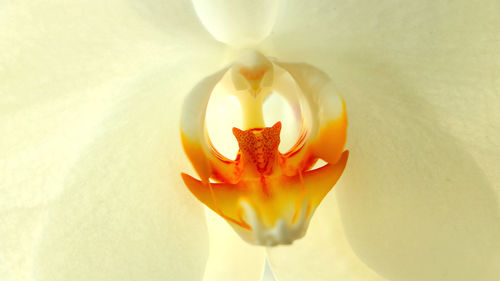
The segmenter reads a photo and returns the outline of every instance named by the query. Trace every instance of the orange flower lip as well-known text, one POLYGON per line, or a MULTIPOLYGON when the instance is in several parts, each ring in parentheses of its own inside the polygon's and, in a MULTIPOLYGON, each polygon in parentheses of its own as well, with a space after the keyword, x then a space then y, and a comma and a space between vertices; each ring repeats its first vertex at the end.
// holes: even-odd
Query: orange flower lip
MULTIPOLYGON (((313 153, 311 146, 302 146, 302 149, 309 149, 308 153, 281 154, 278 150, 281 123, 277 122, 274 126, 265 128, 255 128, 244 131, 234 128, 233 131, 238 141, 240 149, 234 161, 228 160, 212 163, 212 171, 224 171, 232 176, 226 178, 223 173, 214 173, 213 178, 218 181, 212 184, 209 180, 205 183, 186 174, 182 174, 184 182, 193 194, 203 203, 220 215, 235 227, 239 227, 251 231, 255 228, 248 222, 242 202, 246 202, 248 207, 253 208, 262 224, 268 228, 274 228, 280 219, 287 218, 287 224, 294 225, 305 207, 306 223, 323 198, 339 179, 345 167, 348 156, 348 150, 340 154, 337 162, 333 164, 328 164, 320 168, 312 170, 310 168, 318 158, 313 153), (289 168, 290 160, 294 163, 300 163, 302 168, 289 168), (292 158, 296 155, 303 156, 301 161, 292 158), (284 171, 294 171, 294 174, 285 174, 284 171), (239 179, 234 183, 230 183, 231 179, 239 179)), ((183 138, 186 151, 196 151, 195 147, 183 138)))
MULTIPOLYGON (((251 243, 270 246, 281 244, 289 244, 305 235, 311 217, 322 200, 340 178, 347 162, 349 152, 344 150, 347 128, 347 117, 345 105, 340 95, 331 93, 332 89, 330 81, 324 73, 308 65, 296 64, 273 64, 264 57, 256 55, 250 57, 256 61, 255 70, 248 62, 244 68, 239 68, 244 74, 253 73, 259 75, 243 75, 247 78, 276 77, 291 76, 301 88, 304 96, 301 100, 312 117, 304 119, 302 132, 295 145, 287 153, 280 153, 279 148, 282 123, 278 122, 271 127, 261 126, 263 118, 257 98, 241 98, 247 130, 233 128, 232 132, 238 143, 239 148, 236 158, 232 160, 227 158, 216 150, 205 131, 204 117, 210 93, 226 71, 219 72, 201 82, 195 89, 186 103, 182 123, 181 138, 185 152, 200 178, 200 180, 183 173, 182 177, 186 186, 201 202, 225 219, 243 239, 251 243), (316 169, 312 168, 320 158, 328 164, 316 169), (277 72, 273 74, 265 73, 270 71, 277 72)), ((257 89, 241 88, 251 96, 259 91, 260 84, 256 84, 257 89)), ((244 84, 232 71, 233 81, 244 84)), ((265 87, 272 85, 268 80, 265 87)))

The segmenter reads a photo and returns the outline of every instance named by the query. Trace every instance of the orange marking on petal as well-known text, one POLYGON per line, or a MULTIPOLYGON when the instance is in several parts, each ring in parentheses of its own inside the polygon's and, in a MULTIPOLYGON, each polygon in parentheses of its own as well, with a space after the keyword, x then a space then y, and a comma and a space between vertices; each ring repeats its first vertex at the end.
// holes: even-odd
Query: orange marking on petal
POLYGON ((337 182, 342 174, 345 168, 349 154, 349 151, 344 151, 339 159, 336 163, 332 164, 328 164, 320 168, 313 170, 305 172, 304 177, 305 186, 309 188, 306 189, 306 197, 310 198, 310 202, 313 206, 317 206, 326 195, 333 187, 337 182))
POLYGON ((347 136, 347 116, 345 106, 343 103, 343 111, 341 115, 338 119, 330 121, 322 128, 321 128, 317 138, 311 142, 312 153, 322 159, 329 163, 336 163, 341 156, 346 142, 347 136))
POLYGON ((292 219, 292 223, 295 223, 300 213, 302 204, 305 199, 305 196, 306 192, 304 179, 301 171, 299 169, 299 174, 298 172, 300 182, 301 190, 301 195, 296 199, 295 208, 296 208, 295 211, 294 215, 292 219))
POLYGON ((225 157, 216 150, 209 141, 208 146, 209 152, 205 151, 200 143, 192 140, 185 136, 185 134, 181 131, 181 139, 184 150, 191 162, 195 170, 198 174, 203 182, 207 182, 209 178, 222 182, 235 183, 239 181, 242 173, 242 168, 238 158, 234 161, 225 157))
POLYGON ((241 210, 237 203, 239 197, 244 196, 245 191, 236 185, 215 183, 204 183, 186 174, 182 173, 182 177, 185 184, 194 196, 208 207, 220 215, 225 219, 247 229, 251 229, 249 225, 244 221, 240 219, 241 210))
POLYGON ((244 67, 241 67, 239 71, 241 75, 242 75, 249 80, 261 80, 265 73, 267 72, 268 68, 267 66, 263 66, 261 67, 256 69, 244 67))
MULTIPOLYGON (((185 174, 181 174, 185 184, 198 199, 226 220, 246 229, 252 228, 244 219, 244 214, 239 203, 243 200, 250 204, 257 213, 261 222, 268 227, 274 227, 278 220, 288 217, 293 225, 306 207, 305 216, 310 215, 341 176, 347 162, 348 152, 341 152, 336 162, 332 162, 316 170, 309 170, 311 163, 316 160, 316 156, 309 152, 311 148, 306 145, 301 146, 302 152, 293 153, 293 164, 300 163, 299 167, 288 170, 289 174, 283 172, 289 156, 280 154, 278 148, 280 141, 281 122, 277 122, 273 127, 251 129, 244 131, 233 127, 233 132, 238 142, 240 148, 236 160, 227 162, 217 155, 216 151, 212 151, 212 155, 205 155, 201 149, 194 144, 183 139, 186 151, 197 171, 201 171, 206 174, 200 174, 202 181, 185 174), (231 182, 220 173, 233 174, 239 174, 237 181, 231 182), (217 178, 222 183, 210 183, 207 178, 217 178)), ((332 125, 326 127, 326 135, 320 136, 314 145, 330 145, 335 142, 339 145, 344 143, 346 139, 336 140, 325 140, 321 137, 328 137, 342 136, 342 132, 333 132, 344 127, 332 125)), ((327 151, 331 146, 323 148, 317 156, 332 159, 325 153, 335 154, 327 151)), ((343 122, 336 120, 339 124, 343 122)))
POLYGON ((186 154, 190 160, 195 170, 201 178, 203 182, 207 182, 213 172, 209 162, 200 143, 196 141, 190 139, 181 131, 181 139, 183 146, 184 150, 186 154))

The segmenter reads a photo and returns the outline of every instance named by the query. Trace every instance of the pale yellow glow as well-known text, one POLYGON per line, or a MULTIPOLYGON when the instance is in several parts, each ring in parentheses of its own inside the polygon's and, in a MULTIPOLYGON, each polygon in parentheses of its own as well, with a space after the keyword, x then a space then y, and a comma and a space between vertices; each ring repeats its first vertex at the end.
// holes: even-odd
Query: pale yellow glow
MULTIPOLYGON (((223 84, 255 96, 278 92, 293 113, 275 112, 285 120, 271 119, 264 100, 263 123, 267 128, 282 120, 281 146, 289 139, 301 138, 301 132, 288 139, 291 115, 307 129, 309 140, 320 135, 328 120, 342 116, 344 107, 349 117, 347 144, 350 154, 346 169, 334 190, 327 195, 312 218, 307 235, 292 246, 273 248, 267 254, 272 270, 280 281, 379 281, 497 281, 500 274, 500 148, 500 21, 498 0, 411 1, 271 0, 204 0, 182 1, 148 0, 53 0, 47 1, 13 0, 0 3, 0 281, 60 281, 115 280, 126 281, 221 280, 257 280, 262 272, 264 248, 245 244, 221 217, 205 219, 204 207, 187 190, 179 175, 183 171, 206 182, 214 171, 227 175, 234 166, 224 167, 207 143, 207 130, 217 150, 232 159, 239 147, 231 131, 233 122, 240 130, 245 128, 235 96, 224 112, 210 109, 205 121, 204 102, 184 116, 180 112, 191 89, 202 83, 200 93, 193 100, 206 99, 212 85, 223 84), (216 71, 229 72, 243 50, 256 49, 273 63, 273 71, 261 77, 258 68, 229 77, 229 84, 216 71), (200 141, 192 152, 199 159, 194 168, 187 162, 179 139, 180 119, 190 124, 183 133, 200 141), (308 75, 318 69, 331 79, 311 84, 308 75), (319 95, 323 90, 341 95, 319 95)), ((322 153, 323 158, 336 159, 340 152, 322 153)), ((324 138, 314 149, 329 145, 331 138, 324 138)), ((288 166, 288 173, 297 172, 296 163, 288 166)))

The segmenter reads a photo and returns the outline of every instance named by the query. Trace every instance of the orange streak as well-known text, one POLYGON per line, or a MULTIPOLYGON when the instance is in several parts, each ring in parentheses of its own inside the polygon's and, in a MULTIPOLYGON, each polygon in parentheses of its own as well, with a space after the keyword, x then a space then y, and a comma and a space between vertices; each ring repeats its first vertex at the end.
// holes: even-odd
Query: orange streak
POLYGON ((318 136, 311 144, 313 154, 324 160, 329 163, 336 163, 339 159, 344 149, 347 137, 347 116, 345 107, 345 103, 343 106, 343 112, 341 116, 337 119, 329 122, 324 127, 320 129, 318 136))

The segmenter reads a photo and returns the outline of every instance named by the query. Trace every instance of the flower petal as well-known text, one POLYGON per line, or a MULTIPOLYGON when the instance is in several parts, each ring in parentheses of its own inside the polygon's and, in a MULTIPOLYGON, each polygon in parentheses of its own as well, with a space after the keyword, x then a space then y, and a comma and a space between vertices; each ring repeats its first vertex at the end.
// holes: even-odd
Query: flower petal
POLYGON ((352 281, 356 280, 363 281, 380 281, 385 280, 376 274, 359 260, 350 247, 344 230, 342 224, 337 204, 335 199, 335 195, 331 191, 317 210, 311 221, 308 233, 304 238, 295 242, 292 246, 286 247, 278 247, 268 248, 268 256, 271 267, 278 280, 283 281, 290 281, 311 280, 320 281, 339 280, 352 281))
POLYGON ((349 106, 350 126, 348 146, 353 153, 348 166, 336 191, 348 238, 356 252, 366 263, 391 280, 494 280, 499 276, 497 262, 500 257, 498 191, 468 151, 470 147, 448 133, 442 126, 436 107, 412 93, 423 89, 408 81, 398 82, 395 75, 379 70, 377 75, 370 71, 350 75, 357 82, 345 87, 345 91, 351 93, 345 100, 349 106))
POLYGON ((171 25, 179 25, 184 29, 173 35, 166 36, 134 10, 134 6, 121 1, 108 2, 103 6, 99 1, 52 1, 48 4, 29 1, 6 4, 1 12, 0 23, 3 27, 0 33, 1 48, 0 57, 0 131, 5 132, 0 139, 0 157, 4 174, 1 178, 1 186, 9 190, 11 194, 2 207, 34 206, 56 196, 64 171, 89 139, 96 124, 106 115, 109 108, 123 92, 121 88, 131 80, 137 79, 137 74, 150 70, 160 64, 175 64, 182 59, 184 65, 197 66, 189 72, 202 73, 207 70, 205 61, 212 63, 218 59, 194 54, 198 49, 189 47, 204 43, 206 55, 218 47, 198 23, 192 7, 176 7, 177 14, 184 14, 182 21, 178 18, 171 18, 171 25), (193 21, 199 25, 193 27, 193 21))
POLYGON ((209 255, 206 267, 203 281, 234 280, 236 276, 238 280, 245 281, 255 281, 260 280, 264 269, 265 261, 265 250, 261 247, 257 247, 250 245, 241 239, 229 225, 219 216, 210 210, 206 210, 206 214, 209 233, 209 255))
POLYGON ((34 249, 46 216, 48 202, 52 201, 62 192, 64 177, 70 170, 71 166, 77 161, 82 150, 91 140, 99 123, 106 115, 106 110, 110 108, 110 99, 98 97, 94 94, 108 94, 110 98, 116 95, 117 89, 123 82, 116 81, 113 88, 109 85, 94 89, 96 93, 84 92, 85 97, 77 95, 72 97, 65 97, 48 104, 36 104, 17 110, 10 114, 2 115, 1 132, 9 132, 0 141, 0 164, 2 171, 0 182, 2 197, 0 201, 0 215, 2 222, 0 229, 0 239, 5 246, 0 249, 0 276, 12 275, 12 280, 23 279, 27 280, 31 273, 31 260, 34 254, 34 249))
POLYGON ((221 0, 192 0, 197 13, 201 21, 207 30, 213 35, 215 39, 230 45, 241 45, 256 44, 270 34, 277 16, 280 1, 276 0, 256 0, 252 1, 240 0, 227 1, 221 0))
POLYGON ((140 74, 164 64, 171 65, 170 69, 162 70, 172 74, 163 81, 170 81, 162 93, 180 94, 188 90, 191 85, 179 86, 180 81, 197 81, 205 71, 211 71, 207 66, 221 59, 213 52, 221 46, 214 41, 199 22, 190 4, 164 5, 163 1, 106 1, 72 1, 53 1, 47 2, 19 1, 4 3, 0 12, 0 42, 0 131, 4 133, 0 139, 0 166, 2 170, 0 181, 2 196, 0 203, 0 238, 2 246, 0 250, 0 280, 41 279, 33 276, 34 255, 46 226, 54 224, 51 214, 47 219, 48 206, 63 194, 65 177, 80 156, 85 147, 95 139, 99 123, 109 115, 111 107, 130 93, 125 93, 124 89, 130 86, 130 81, 141 79, 140 74), (159 11, 164 12, 162 22, 155 21, 159 17, 151 17, 159 11), (205 46, 205 52, 202 56, 196 46, 205 46))
POLYGON ((424 1, 399 3, 390 1, 368 5, 352 2, 301 3, 292 1, 282 22, 278 22, 268 43, 281 59, 300 59, 327 71, 345 97, 350 123, 347 146, 351 153, 349 164, 336 190, 348 240, 360 258, 384 277, 394 280, 497 280, 499 273, 500 247, 499 174, 500 152, 497 145, 500 141, 500 100, 498 95, 500 60, 500 21, 496 12, 500 4, 496 1, 486 1, 477 6, 464 0, 447 3, 424 1))
POLYGON ((35 263, 36 280, 135 280, 145 278, 149 280, 201 280, 207 255, 208 242, 202 209, 185 188, 180 177, 180 171, 189 169, 189 163, 184 159, 178 134, 182 96, 163 95, 165 89, 169 89, 171 72, 161 71, 146 74, 147 79, 142 83, 131 84, 127 88, 133 95, 121 99, 113 114, 104 124, 98 138, 81 157, 66 180, 65 188, 57 200, 51 203, 47 220, 40 238, 35 263))
POLYGON ((216 156, 213 149, 210 145, 210 141, 207 134, 206 121, 206 113, 211 94, 216 86, 222 78, 227 70, 227 68, 223 68, 215 73, 201 80, 189 93, 184 101, 181 119, 181 138, 184 149, 187 155, 193 164, 194 168, 204 183, 208 181, 214 170, 225 176, 227 174, 232 174, 234 164, 231 162, 216 156))
POLYGON ((344 151, 344 146, 346 141, 347 123, 347 117, 344 102, 328 75, 313 66, 301 63, 276 63, 286 70, 293 78, 302 91, 303 95, 309 106, 311 118, 315 120, 310 129, 311 139, 310 144, 314 155, 330 163, 336 163, 344 151))
POLYGON ((30 1, 17 1, 5 4, 1 11, 0 23, 3 27, 0 36, 2 52, 0 53, 2 88, 1 112, 37 102, 48 102, 49 98, 70 95, 76 91, 82 91, 113 80, 118 76, 134 74, 148 69, 152 64, 160 65, 167 60, 178 59, 165 55, 172 51, 196 52, 200 43, 204 41, 210 49, 210 36, 199 22, 190 4, 164 5, 164 1, 150 0, 142 1, 126 1, 114 0, 106 2, 77 0, 70 3, 62 0, 56 0, 49 3, 42 3, 30 1), (152 15, 160 10, 163 14, 163 25, 156 24, 152 15))

